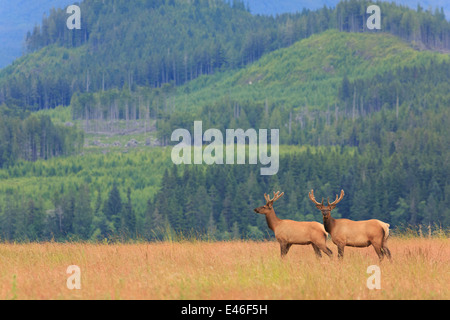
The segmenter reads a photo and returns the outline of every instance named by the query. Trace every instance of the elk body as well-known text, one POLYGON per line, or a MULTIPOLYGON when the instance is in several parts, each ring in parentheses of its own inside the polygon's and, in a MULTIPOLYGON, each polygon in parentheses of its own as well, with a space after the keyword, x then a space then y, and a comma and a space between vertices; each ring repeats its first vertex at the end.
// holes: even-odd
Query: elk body
POLYGON ((332 252, 326 245, 327 233, 323 225, 317 222, 301 222, 290 220, 282 220, 277 217, 273 208, 273 203, 279 199, 284 193, 279 194, 279 190, 276 194, 274 191, 274 196, 271 200, 268 195, 264 194, 266 201, 266 205, 253 209, 257 213, 264 214, 269 228, 275 233, 275 236, 280 245, 282 259, 286 255, 293 244, 300 245, 307 245, 311 244, 317 257, 322 257, 320 250, 321 250, 330 257, 332 256, 332 252))
POLYGON ((338 248, 338 257, 343 258, 345 246, 358 247, 367 247, 371 245, 373 246, 380 260, 383 260, 385 254, 391 260, 391 254, 386 244, 389 234, 389 224, 383 222, 375 219, 363 221, 354 221, 346 219, 335 219, 331 216, 331 212, 342 199, 344 195, 344 191, 342 189, 340 196, 336 195, 335 201, 331 203, 327 200, 329 206, 323 205, 323 198, 321 204, 315 200, 313 190, 309 194, 309 198, 322 213, 325 229, 331 236, 333 243, 335 243, 338 248))

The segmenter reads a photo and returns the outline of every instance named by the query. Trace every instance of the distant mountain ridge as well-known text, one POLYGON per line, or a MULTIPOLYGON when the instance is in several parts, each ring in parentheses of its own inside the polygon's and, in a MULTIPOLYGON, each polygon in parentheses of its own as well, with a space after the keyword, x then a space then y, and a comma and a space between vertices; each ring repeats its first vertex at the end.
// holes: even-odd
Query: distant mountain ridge
MULTIPOLYGON (((289 15, 275 17, 250 15, 244 1, 235 0, 231 5, 222 0, 198 0, 191 2, 184 0, 160 0, 131 2, 124 0, 85 0, 80 5, 82 13, 82 30, 69 30, 66 26, 67 13, 63 9, 55 10, 27 35, 26 43, 29 54, 19 59, 12 65, 0 71, 0 103, 34 111, 69 104, 74 94, 126 88, 134 93, 139 87, 156 88, 165 87, 166 91, 206 74, 241 68, 260 59, 264 54, 290 46, 297 41, 330 29, 359 33, 374 32, 367 29, 365 22, 369 16, 364 9, 372 2, 366 1, 343 1, 333 9, 325 8, 289 15)), ((442 11, 417 11, 386 2, 379 2, 380 7, 383 12, 381 32, 393 34, 420 50, 450 51, 450 25, 442 11)))
MULTIPOLYGON (((44 13, 48 16, 53 8, 63 8, 79 1, 71 0, 16 0, 12 1, 4 1, 0 7, 0 68, 6 67, 14 60, 20 57, 25 51, 25 39, 27 31, 31 31, 36 24, 41 24, 44 13)), ((339 1, 337 0, 247 0, 245 2, 250 9, 252 14, 271 15, 300 12, 305 8, 311 10, 315 10, 323 7, 324 5, 328 7, 335 7, 339 1)), ((437 8, 443 8, 448 21, 450 18, 450 2, 445 0, 397 0, 393 3, 404 5, 416 10, 418 2, 425 10, 430 8, 434 11, 437 8)))
POLYGON ((22 0, 6 1, 1 1, 0 10, 0 68, 5 67, 13 61, 21 56, 25 51, 25 38, 28 31, 31 31, 36 24, 41 24, 42 20, 44 14, 49 15, 52 8, 62 8, 77 1, 71 0, 40 0, 36 1, 30 0, 22 0))
MULTIPOLYGON (((323 6, 334 7, 341 1, 337 0, 246 0, 252 14, 271 15, 300 12, 305 8, 311 10, 322 8, 323 6)), ((446 0, 422 0, 418 1, 414 0, 396 0, 394 1, 390 1, 399 5, 403 5, 415 10, 417 9, 417 5, 419 4, 426 10, 431 8, 433 12, 436 8, 443 8, 448 21, 450 18, 450 2, 446 0)))
POLYGON ((232 72, 195 80, 185 86, 189 89, 181 90, 176 105, 185 105, 185 98, 184 91, 189 92, 188 109, 194 109, 207 104, 212 100, 212 95, 216 100, 231 98, 242 102, 246 100, 257 101, 263 104, 265 99, 282 103, 288 107, 301 107, 308 105, 316 109, 323 109, 334 104, 339 88, 344 77, 352 79, 370 79, 382 74, 407 67, 427 65, 444 61, 450 65, 450 55, 433 52, 413 50, 408 44, 389 34, 368 34, 339 32, 335 30, 328 30, 320 34, 309 37, 290 46, 265 55, 261 59, 245 68, 232 72))

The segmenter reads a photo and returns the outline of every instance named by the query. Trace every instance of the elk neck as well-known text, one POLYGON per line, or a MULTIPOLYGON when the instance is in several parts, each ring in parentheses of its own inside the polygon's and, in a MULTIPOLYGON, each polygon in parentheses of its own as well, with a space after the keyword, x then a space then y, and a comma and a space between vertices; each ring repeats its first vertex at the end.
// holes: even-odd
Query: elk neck
POLYGON ((336 222, 336 221, 330 214, 326 216, 323 216, 323 221, 326 232, 330 233, 331 235, 332 229, 333 229, 336 222))
POLYGON ((269 228, 273 231, 275 231, 276 226, 278 225, 281 220, 276 215, 274 210, 273 209, 268 213, 266 215, 266 220, 269 228))

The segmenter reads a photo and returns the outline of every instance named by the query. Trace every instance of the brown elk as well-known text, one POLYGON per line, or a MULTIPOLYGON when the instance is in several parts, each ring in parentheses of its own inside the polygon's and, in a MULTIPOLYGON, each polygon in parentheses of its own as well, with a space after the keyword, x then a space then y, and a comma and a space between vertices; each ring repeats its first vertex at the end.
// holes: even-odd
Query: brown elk
POLYGON ((321 203, 315 200, 313 189, 309 194, 309 198, 322 213, 325 229, 330 235, 333 242, 338 246, 338 257, 343 258, 345 246, 358 247, 367 247, 371 245, 373 246, 381 262, 385 254, 390 261, 391 257, 391 253, 386 244, 389 234, 389 224, 383 222, 375 219, 363 221, 354 221, 346 219, 335 219, 331 216, 331 212, 342 199, 344 195, 344 191, 342 189, 340 196, 336 195, 335 201, 331 203, 327 198, 328 206, 323 204, 323 197, 321 203))
POLYGON ((282 220, 277 217, 273 208, 273 203, 285 194, 278 191, 276 194, 274 191, 274 196, 271 200, 268 195, 264 194, 266 205, 253 209, 257 213, 265 215, 268 226, 275 234, 275 236, 280 245, 282 259, 286 255, 293 244, 300 245, 306 245, 311 244, 317 257, 322 257, 320 250, 321 250, 330 257, 332 256, 332 252, 326 245, 327 233, 325 230, 323 225, 317 222, 301 222, 290 220, 282 220))

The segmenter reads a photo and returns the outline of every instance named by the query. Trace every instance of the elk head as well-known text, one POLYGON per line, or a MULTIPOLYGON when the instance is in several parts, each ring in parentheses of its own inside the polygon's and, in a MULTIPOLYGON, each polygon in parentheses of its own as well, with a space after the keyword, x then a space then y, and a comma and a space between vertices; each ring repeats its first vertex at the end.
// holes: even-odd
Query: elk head
POLYGON ((342 199, 344 195, 344 191, 342 189, 339 197, 337 194, 336 197, 335 201, 331 203, 329 202, 329 198, 327 198, 328 206, 327 206, 323 204, 324 200, 322 197, 322 202, 320 203, 316 201, 314 195, 313 190, 310 190, 312 191, 308 194, 309 198, 316 206, 322 213, 324 219, 328 219, 330 217, 331 213, 331 212, 342 199))
POLYGON ((273 211, 273 203, 283 196, 285 192, 281 193, 281 195, 279 190, 276 194, 274 191, 274 196, 271 200, 267 194, 264 194, 265 199, 266 201, 266 205, 256 208, 254 210, 256 213, 265 214, 269 213, 273 211))

